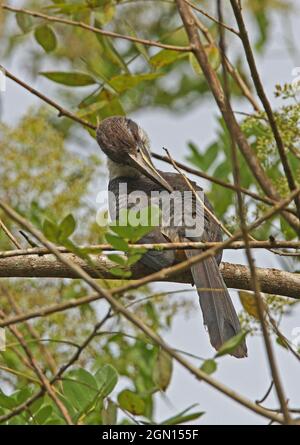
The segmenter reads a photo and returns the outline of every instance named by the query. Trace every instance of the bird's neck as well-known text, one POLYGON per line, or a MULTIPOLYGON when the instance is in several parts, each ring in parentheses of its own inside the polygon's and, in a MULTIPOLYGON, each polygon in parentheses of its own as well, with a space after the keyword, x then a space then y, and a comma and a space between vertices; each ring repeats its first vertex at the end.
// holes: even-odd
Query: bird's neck
POLYGON ((109 172, 109 179, 112 180, 116 178, 123 177, 133 178, 137 178, 141 175, 140 174, 137 170, 127 165, 117 163, 108 158, 107 161, 107 165, 109 172))

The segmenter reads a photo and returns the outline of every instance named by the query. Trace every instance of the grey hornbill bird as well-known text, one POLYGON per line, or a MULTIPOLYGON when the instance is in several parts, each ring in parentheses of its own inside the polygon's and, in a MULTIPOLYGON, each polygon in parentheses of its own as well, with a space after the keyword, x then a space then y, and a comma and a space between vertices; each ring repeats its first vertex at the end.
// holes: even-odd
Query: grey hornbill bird
MULTIPOLYGON (((97 127, 97 140, 102 150, 108 158, 109 182, 109 190, 117 199, 117 206, 114 217, 118 217, 119 210, 129 204, 127 198, 133 191, 138 197, 139 193, 147 194, 151 200, 152 192, 166 191, 170 193, 177 191, 184 192, 191 191, 183 176, 177 173, 162 172, 155 168, 151 159, 149 139, 144 131, 133 120, 120 116, 105 118, 97 127), (126 192, 120 195, 120 184, 126 184, 126 192)), ((208 258, 192 266, 191 270, 193 281, 197 288, 204 322, 207 328, 212 346, 218 350, 225 341, 237 334, 240 330, 240 324, 229 294, 218 267, 222 254, 208 258)), ((204 228, 199 236, 187 237, 183 226, 173 225, 157 227, 141 239, 139 243, 159 243, 185 241, 220 241, 222 236, 220 227, 205 208, 213 209, 205 196, 204 217, 204 228)), ((140 260, 150 273, 171 265, 182 259, 182 251, 147 251, 140 260)), ((239 358, 247 356, 246 342, 242 342, 231 355, 239 358)), ((184 250, 184 259, 200 253, 199 250, 184 250)), ((196 183, 192 182, 194 189, 198 191, 203 191, 196 183)), ((176 213, 176 205, 174 205, 171 212, 176 213)))

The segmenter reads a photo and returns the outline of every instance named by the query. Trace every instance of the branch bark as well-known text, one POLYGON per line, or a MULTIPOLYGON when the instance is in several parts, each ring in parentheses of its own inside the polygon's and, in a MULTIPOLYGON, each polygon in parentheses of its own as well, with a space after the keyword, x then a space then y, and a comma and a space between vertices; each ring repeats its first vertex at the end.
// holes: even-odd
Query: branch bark
MULTIPOLYGON (((45 254, 42 256, 32 255, 2 258, 0 261, 0 277, 5 278, 19 277, 36 278, 75 278, 79 276, 67 266, 63 264, 51 254, 45 254)), ((262 292, 274 294, 300 299, 300 274, 287 272, 281 270, 268 268, 256 268, 262 292)), ((251 275, 248 267, 240 264, 234 264, 223 262, 220 267, 223 276, 228 287, 236 289, 252 290, 251 279, 251 275)), ((104 255, 90 255, 95 265, 94 269, 83 260, 71 253, 63 253, 66 260, 74 262, 92 277, 99 278, 99 274, 104 279, 116 279, 116 277, 110 273, 110 269, 116 266, 104 255)), ((192 276, 185 272, 175 277, 167 277, 164 281, 184 283, 192 283, 192 276)), ((149 273, 142 264, 138 263, 132 268, 132 279, 138 279, 143 277, 149 273)))

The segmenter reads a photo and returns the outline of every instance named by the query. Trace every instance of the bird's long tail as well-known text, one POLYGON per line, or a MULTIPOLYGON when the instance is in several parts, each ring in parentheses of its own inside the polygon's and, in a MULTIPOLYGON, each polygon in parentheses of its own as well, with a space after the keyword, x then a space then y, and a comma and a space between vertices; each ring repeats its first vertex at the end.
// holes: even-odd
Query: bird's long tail
MULTIPOLYGON (((207 327, 211 344, 217 351, 225 341, 234 336, 241 330, 240 324, 234 307, 215 258, 211 257, 192 266, 191 270, 200 300, 200 304, 203 316, 204 323, 207 327)), ((245 341, 235 349, 232 355, 238 358, 247 357, 247 347, 245 341)), ((199 254, 199 251, 186 250, 185 253, 188 258, 193 256, 199 254)))

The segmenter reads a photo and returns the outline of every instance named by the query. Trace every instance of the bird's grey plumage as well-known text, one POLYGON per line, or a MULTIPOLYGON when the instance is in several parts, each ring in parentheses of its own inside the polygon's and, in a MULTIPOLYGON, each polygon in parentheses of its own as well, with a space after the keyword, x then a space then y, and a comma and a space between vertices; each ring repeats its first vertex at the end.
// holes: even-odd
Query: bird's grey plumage
MULTIPOLYGON (((146 192, 149 197, 153 191, 160 192, 164 190, 164 181, 171 185, 173 190, 182 192, 191 191, 181 174, 157 171, 157 178, 161 184, 149 177, 142 174, 136 169, 130 170, 130 157, 126 157, 127 152, 133 150, 136 145, 146 151, 146 156, 151 159, 146 146, 147 138, 144 132, 132 120, 121 117, 107 118, 98 126, 97 139, 102 149, 113 163, 118 164, 111 171, 120 171, 116 176, 115 172, 109 183, 109 191, 113 192, 115 196, 119 194, 119 184, 126 184, 128 194, 120 197, 113 220, 117 217, 121 208, 127 207, 127 196, 134 191, 138 195, 146 192), (126 168, 122 169, 125 164, 126 168)), ((229 294, 218 267, 222 255, 221 253, 214 258, 209 258, 192 266, 191 271, 197 290, 203 315, 204 323, 207 327, 212 346, 218 350, 223 343, 240 331, 240 324, 229 294)), ((159 243, 191 240, 196 241, 220 241, 222 236, 220 227, 210 215, 205 210, 204 215, 204 232, 200 235, 186 238, 185 227, 172 224, 172 220, 165 226, 158 227, 141 239, 139 243, 159 243)), ((142 257, 141 261, 150 271, 156 271, 174 264, 178 260, 174 251, 149 251, 142 257)), ((232 354, 236 357, 243 357, 247 355, 247 348, 244 341, 232 354)), ((197 250, 185 250, 185 256, 189 258, 201 252, 197 250)), ((194 189, 198 191, 203 191, 196 183, 192 182, 194 189)), ((212 210, 211 205, 205 196, 205 205, 212 210)), ((199 207, 193 205, 191 212, 197 212, 199 207)), ((176 205, 174 205, 173 215, 176 211, 176 205)))

